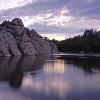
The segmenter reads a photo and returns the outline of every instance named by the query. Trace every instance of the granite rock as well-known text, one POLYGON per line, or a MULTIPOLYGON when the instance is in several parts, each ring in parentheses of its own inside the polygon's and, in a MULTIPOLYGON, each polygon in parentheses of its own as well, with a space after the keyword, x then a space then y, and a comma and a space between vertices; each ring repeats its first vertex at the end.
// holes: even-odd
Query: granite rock
POLYGON ((10 23, 10 21, 3 21, 2 25, 1 23, 0 26, 0 56, 11 56, 26 55, 48 55, 56 53, 58 53, 58 51, 57 47, 54 43, 50 42, 46 39, 39 35, 35 30, 31 30, 31 31, 27 28, 25 28, 23 23, 21 19, 17 18, 13 19, 10 23))

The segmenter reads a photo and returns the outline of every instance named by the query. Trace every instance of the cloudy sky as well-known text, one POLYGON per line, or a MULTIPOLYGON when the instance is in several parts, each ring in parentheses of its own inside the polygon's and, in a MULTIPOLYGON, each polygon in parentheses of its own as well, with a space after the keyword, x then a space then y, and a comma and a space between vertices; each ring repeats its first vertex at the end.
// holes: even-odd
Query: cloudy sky
POLYGON ((44 36, 51 38, 59 39, 59 40, 75 36, 81 34, 87 29, 93 29, 91 28, 98 30, 100 29, 100 0, 0 0, 0 22, 1 24, 3 20, 11 20, 16 17, 18 17, 22 19, 25 26, 31 29, 35 29, 38 33, 44 36))

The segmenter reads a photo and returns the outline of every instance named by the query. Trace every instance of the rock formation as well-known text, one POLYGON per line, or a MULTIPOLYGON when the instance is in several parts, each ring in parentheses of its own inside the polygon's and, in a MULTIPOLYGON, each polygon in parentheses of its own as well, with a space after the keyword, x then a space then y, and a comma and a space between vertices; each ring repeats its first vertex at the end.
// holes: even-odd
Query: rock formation
POLYGON ((56 53, 58 53, 58 51, 57 47, 54 43, 50 42, 46 39, 43 39, 42 36, 39 35, 35 30, 31 30, 31 31, 27 28, 25 28, 23 23, 21 19, 17 18, 13 19, 10 23, 10 21, 5 21, 1 24, 0 25, 0 56, 10 56, 25 55, 48 55, 56 53))

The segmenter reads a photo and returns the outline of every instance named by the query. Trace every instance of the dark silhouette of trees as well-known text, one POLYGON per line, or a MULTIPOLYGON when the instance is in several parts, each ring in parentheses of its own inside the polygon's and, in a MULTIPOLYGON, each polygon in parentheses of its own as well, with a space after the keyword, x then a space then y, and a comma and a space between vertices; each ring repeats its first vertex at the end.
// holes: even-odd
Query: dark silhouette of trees
POLYGON ((51 40, 51 41, 55 43, 60 51, 63 52, 86 52, 84 53, 91 52, 100 52, 100 31, 93 31, 93 29, 91 30, 86 30, 82 36, 77 36, 73 38, 66 39, 61 41, 53 40, 55 39, 51 40))

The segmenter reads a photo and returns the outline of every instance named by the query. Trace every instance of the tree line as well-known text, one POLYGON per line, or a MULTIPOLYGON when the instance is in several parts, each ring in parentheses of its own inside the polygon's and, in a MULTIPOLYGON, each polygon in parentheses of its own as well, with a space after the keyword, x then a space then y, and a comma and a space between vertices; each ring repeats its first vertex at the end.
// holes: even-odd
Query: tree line
POLYGON ((83 35, 76 36, 73 38, 66 39, 61 41, 55 40, 56 39, 50 40, 56 44, 59 50, 59 51, 64 52, 87 52, 85 53, 90 52, 100 52, 100 31, 94 31, 93 29, 91 30, 86 30, 83 35))

